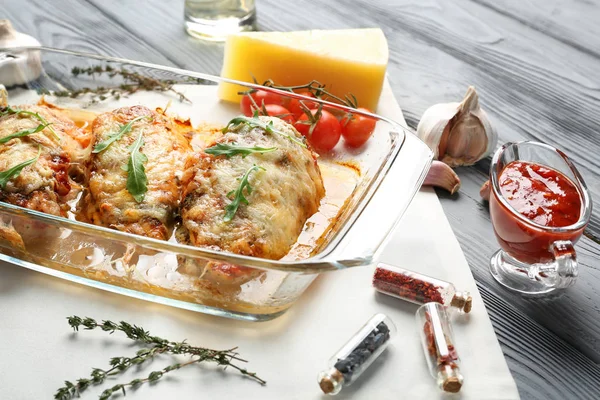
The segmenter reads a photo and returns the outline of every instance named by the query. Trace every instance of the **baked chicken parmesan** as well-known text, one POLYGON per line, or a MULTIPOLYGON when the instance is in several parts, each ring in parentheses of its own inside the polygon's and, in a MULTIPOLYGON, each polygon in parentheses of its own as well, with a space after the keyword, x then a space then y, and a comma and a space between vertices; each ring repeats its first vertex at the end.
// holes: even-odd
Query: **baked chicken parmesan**
POLYGON ((51 109, 45 106, 25 105, 21 106, 4 106, 0 111, 0 200, 9 203, 50 214, 65 217, 69 208, 67 201, 75 198, 82 188, 76 181, 82 181, 84 172, 90 157, 91 147, 93 141, 91 132, 80 129, 69 119, 62 115, 60 110, 51 109))
POLYGON ((87 193, 82 200, 80 216, 89 222, 126 232, 163 240, 168 239, 172 232, 174 220, 181 194, 181 184, 180 180, 184 165, 191 149, 188 142, 178 128, 174 120, 165 115, 142 106, 134 106, 121 108, 98 116, 91 126, 96 137, 87 193))
POLYGON ((279 259, 286 255, 300 234, 307 219, 317 211, 325 192, 315 153, 306 145, 303 137, 290 125, 278 118, 260 116, 253 118, 241 117, 233 120, 219 137, 205 149, 188 160, 183 179, 184 190, 180 209, 182 225, 177 234, 179 241, 202 247, 269 259, 279 259))

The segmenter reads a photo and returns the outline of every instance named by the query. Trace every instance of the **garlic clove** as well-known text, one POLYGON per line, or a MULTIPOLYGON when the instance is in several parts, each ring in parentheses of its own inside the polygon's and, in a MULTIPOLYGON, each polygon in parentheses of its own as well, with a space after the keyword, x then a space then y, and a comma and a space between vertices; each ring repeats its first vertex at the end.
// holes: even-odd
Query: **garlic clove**
POLYGON ((417 128, 417 135, 433 150, 435 157, 451 166, 471 165, 490 154, 497 144, 497 134, 491 125, 486 113, 480 108, 478 95, 473 87, 469 87, 462 103, 445 103, 432 106, 424 113, 417 128))
POLYGON ((489 201, 491 193, 490 181, 488 179, 482 186, 480 189, 480 195, 484 201, 489 201))
POLYGON ((425 179, 423 185, 428 186, 434 186, 444 188, 452 194, 456 193, 459 190, 461 182, 458 176, 450 166, 440 161, 433 161, 430 169, 425 179))

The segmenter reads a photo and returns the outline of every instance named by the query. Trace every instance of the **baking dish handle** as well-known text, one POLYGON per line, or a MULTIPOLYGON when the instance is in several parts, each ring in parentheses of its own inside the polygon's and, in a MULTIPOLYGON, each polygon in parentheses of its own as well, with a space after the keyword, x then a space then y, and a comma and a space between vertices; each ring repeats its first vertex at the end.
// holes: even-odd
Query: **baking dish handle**
POLYGON ((351 228, 333 252, 325 258, 338 269, 342 269, 352 266, 369 265, 374 263, 417 192, 420 188, 429 170, 434 155, 426 145, 412 133, 404 130, 405 140, 392 165, 373 196, 351 228))

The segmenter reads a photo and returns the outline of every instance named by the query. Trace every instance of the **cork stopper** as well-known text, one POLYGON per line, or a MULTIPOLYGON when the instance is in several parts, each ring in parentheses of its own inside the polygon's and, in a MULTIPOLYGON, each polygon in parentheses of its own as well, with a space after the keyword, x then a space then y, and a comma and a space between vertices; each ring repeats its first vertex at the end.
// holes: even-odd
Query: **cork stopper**
POLYGON ((469 313, 472 308, 472 298, 469 292, 457 292, 453 297, 449 305, 457 308, 465 313, 469 313))
POLYGON ((318 378, 318 382, 321 389, 323 393, 331 395, 335 395, 339 393, 343 385, 344 379, 342 373, 335 368, 331 368, 329 371, 321 373, 318 378))
POLYGON ((444 365, 439 373, 438 378, 438 383, 442 390, 446 392, 453 393, 458 393, 462 386, 463 382, 463 378, 459 371, 457 366, 444 365))
POLYGON ((461 389, 462 385, 461 381, 456 377, 449 377, 444 381, 442 385, 442 389, 446 392, 454 393, 458 393, 461 389))

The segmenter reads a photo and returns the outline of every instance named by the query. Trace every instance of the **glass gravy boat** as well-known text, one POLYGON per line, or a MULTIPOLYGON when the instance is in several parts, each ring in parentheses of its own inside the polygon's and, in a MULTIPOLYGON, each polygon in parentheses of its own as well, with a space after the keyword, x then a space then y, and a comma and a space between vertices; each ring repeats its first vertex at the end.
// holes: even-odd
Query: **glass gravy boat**
POLYGON ((543 294, 568 287, 574 284, 578 275, 578 267, 574 245, 581 236, 591 216, 592 205, 588 189, 578 170, 563 152, 545 144, 527 141, 504 144, 494 155, 490 169, 490 182, 491 190, 489 203, 491 219, 497 239, 501 247, 491 258, 490 270, 495 279, 505 287, 524 294, 535 295, 543 294), (538 224, 517 211, 502 194, 500 183, 500 176, 505 167, 513 161, 521 161, 538 164, 553 169, 568 178, 579 192, 581 207, 579 219, 570 226, 550 227, 538 224))

